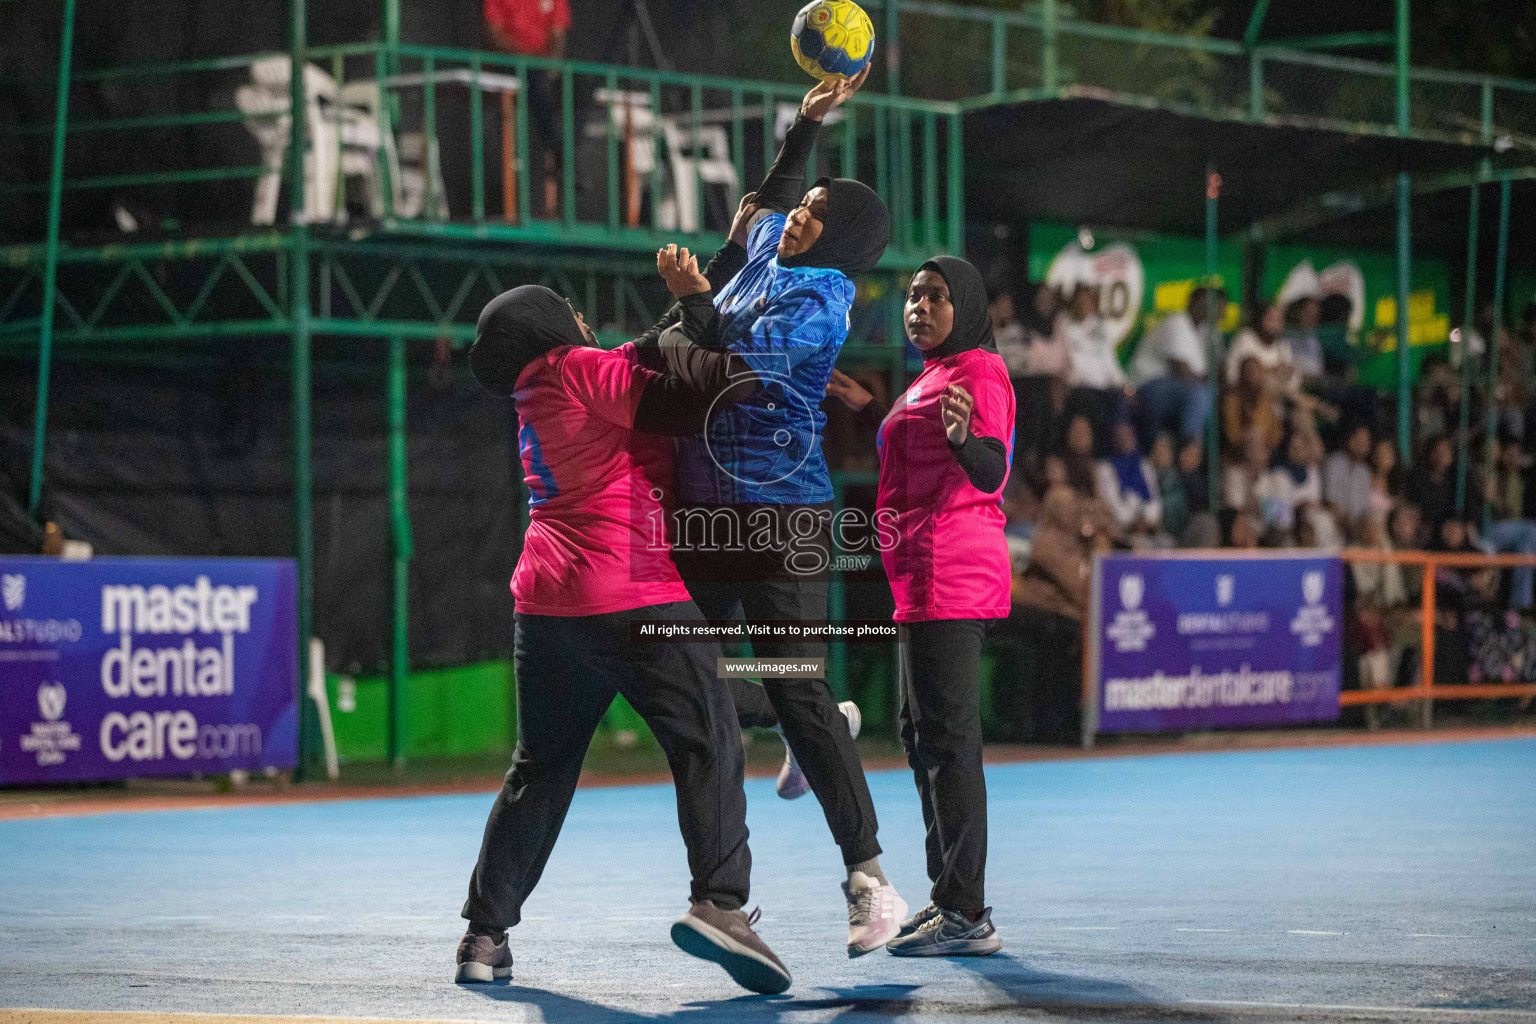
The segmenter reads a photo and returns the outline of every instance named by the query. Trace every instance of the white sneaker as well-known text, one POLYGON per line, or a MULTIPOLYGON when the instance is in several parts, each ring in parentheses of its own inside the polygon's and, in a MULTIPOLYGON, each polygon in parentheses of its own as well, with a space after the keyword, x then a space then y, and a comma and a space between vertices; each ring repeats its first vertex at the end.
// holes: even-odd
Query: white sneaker
MULTIPOLYGON (((778 797, 788 800, 793 800, 803 796, 810 791, 810 786, 786 741, 785 748, 785 760, 778 775, 776 789, 778 797)), ((856 739, 860 733, 862 718, 858 707, 854 701, 844 701, 837 706, 847 720, 851 738, 856 739)))
POLYGON ((856 870, 842 886, 848 906, 849 932, 847 949, 850 958, 861 956, 883 946, 897 935, 901 922, 908 912, 908 906, 891 885, 881 885, 878 880, 856 870))

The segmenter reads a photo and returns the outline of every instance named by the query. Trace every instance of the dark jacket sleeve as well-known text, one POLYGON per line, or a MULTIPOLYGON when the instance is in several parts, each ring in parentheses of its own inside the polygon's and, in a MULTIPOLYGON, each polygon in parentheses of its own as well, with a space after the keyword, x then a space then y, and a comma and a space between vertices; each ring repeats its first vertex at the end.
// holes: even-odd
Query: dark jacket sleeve
POLYGON ((725 350, 711 350, 692 343, 680 326, 664 332, 656 351, 661 360, 661 368, 645 387, 636 409, 634 429, 669 436, 687 436, 703 432, 710 409, 718 398, 730 404, 740 403, 756 393, 761 383, 752 368, 738 355, 725 350))
POLYGON ((877 433, 879 426, 889 412, 889 406, 882 403, 877 399, 871 397, 870 401, 856 415, 857 422, 872 434, 877 433))
POLYGON ((990 493, 996 490, 1003 484, 1008 469, 1005 446, 1000 439, 968 434, 964 442, 958 447, 950 443, 949 447, 972 485, 984 493, 990 493))
POLYGON ((789 130, 778 156, 758 189, 756 203, 762 209, 786 213, 798 206, 805 193, 806 167, 821 125, 819 121, 799 116, 789 130))

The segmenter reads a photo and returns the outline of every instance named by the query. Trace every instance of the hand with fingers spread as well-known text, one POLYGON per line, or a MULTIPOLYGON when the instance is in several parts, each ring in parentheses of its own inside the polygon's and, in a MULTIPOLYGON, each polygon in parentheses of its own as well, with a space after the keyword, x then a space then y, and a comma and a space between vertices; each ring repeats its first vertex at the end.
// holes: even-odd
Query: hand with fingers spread
POLYGON ((800 115, 815 121, 822 121, 830 112, 857 92, 869 75, 871 67, 867 66, 853 78, 831 79, 822 81, 808 91, 801 104, 800 115))
POLYGON ((711 287, 708 280, 699 268, 697 257, 693 256, 686 247, 680 248, 675 244, 670 244, 657 251, 657 270, 673 296, 679 299, 687 296, 709 291, 711 287))
POLYGON ((958 384, 950 384, 940 396, 940 404, 942 420, 948 441, 953 446, 958 447, 964 443, 969 433, 969 427, 974 400, 970 393, 958 384))
POLYGON ((850 409, 856 412, 862 411, 873 398, 872 394, 854 379, 841 371, 834 369, 826 388, 826 395, 841 401, 850 409))
POLYGON ((734 216, 728 237, 730 241, 745 247, 747 242, 753 218, 760 209, 756 202, 757 192, 753 191, 744 195, 734 216))

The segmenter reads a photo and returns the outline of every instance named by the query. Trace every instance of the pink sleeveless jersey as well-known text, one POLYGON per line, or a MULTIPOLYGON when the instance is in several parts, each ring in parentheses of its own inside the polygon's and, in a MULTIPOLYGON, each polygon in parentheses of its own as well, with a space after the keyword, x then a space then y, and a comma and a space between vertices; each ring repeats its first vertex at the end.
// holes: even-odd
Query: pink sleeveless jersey
POLYGON ((969 429, 975 436, 1001 439, 1011 463, 1015 410, 1015 396, 1003 360, 995 352, 973 349, 928 364, 887 415, 876 434, 880 465, 877 505, 885 536, 895 535, 895 544, 881 555, 895 601, 895 622, 966 618, 1003 618, 1009 614, 1011 569, 1000 502, 1001 489, 985 494, 972 485, 950 449, 943 429, 939 397, 951 382, 965 388, 975 400, 969 429))

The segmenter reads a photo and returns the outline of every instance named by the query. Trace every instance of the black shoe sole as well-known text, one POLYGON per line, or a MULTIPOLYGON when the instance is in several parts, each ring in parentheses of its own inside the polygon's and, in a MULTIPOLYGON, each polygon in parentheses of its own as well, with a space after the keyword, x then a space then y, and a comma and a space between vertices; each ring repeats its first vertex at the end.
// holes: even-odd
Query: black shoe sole
POLYGON ((672 925, 670 934, 674 943, 688 955, 720 964, 735 982, 750 991, 761 994, 778 994, 787 990, 791 983, 790 976, 771 965, 747 954, 737 952, 722 944, 726 937, 706 933, 705 929, 712 933, 715 929, 696 921, 678 921, 672 925))

